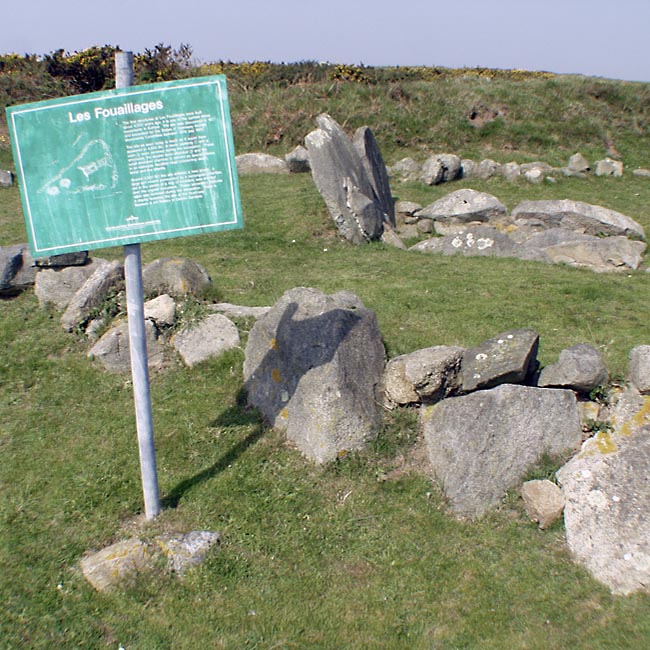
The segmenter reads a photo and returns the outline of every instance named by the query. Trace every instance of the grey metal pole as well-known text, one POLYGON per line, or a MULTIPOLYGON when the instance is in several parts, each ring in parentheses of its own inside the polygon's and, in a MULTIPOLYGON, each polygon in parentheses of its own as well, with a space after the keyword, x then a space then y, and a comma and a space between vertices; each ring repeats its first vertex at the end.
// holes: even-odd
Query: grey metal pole
MULTIPOLYGON (((126 287, 131 367, 133 383, 139 453, 146 519, 151 519, 157 516, 161 511, 158 483, 154 440, 144 314, 144 295, 142 277, 142 268, 140 244, 124 245, 126 287)), ((129 52, 115 52, 116 88, 132 86, 134 81, 133 68, 133 54, 129 52)))

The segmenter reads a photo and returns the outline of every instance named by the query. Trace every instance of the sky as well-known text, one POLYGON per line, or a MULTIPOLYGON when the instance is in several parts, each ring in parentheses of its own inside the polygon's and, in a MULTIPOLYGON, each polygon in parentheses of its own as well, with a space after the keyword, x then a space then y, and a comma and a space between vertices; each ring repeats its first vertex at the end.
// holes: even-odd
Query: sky
POLYGON ((232 0, 113 0, 107 3, 88 0, 24 0, 11 3, 0 23, 0 53, 44 54, 61 48, 71 53, 95 45, 114 45, 137 53, 161 43, 177 48, 183 43, 191 45, 196 62, 231 61, 263 61, 282 62, 315 61, 374 66, 425 66, 512 68, 577 74, 634 81, 650 81, 650 58, 647 45, 650 28, 650 0, 446 0, 232 0))

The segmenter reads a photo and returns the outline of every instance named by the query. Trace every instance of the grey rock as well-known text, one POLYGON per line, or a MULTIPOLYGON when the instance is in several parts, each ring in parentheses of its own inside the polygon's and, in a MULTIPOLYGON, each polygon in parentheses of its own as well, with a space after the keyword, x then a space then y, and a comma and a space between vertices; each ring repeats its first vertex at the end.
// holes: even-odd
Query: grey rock
POLYGON ((404 217, 411 217, 417 212, 422 209, 422 205, 418 203, 411 201, 401 200, 396 202, 395 207, 396 219, 398 223, 402 222, 404 219, 404 217))
POLYGON ((336 122, 327 115, 320 115, 317 119, 318 128, 306 136, 305 142, 310 158, 313 179, 341 235, 354 244, 380 239, 383 231, 384 213, 374 201, 374 190, 359 156, 351 141, 336 122))
POLYGON ((478 164, 474 160, 468 159, 461 159, 461 178, 471 178, 477 176, 478 164))
POLYGON ((309 154, 306 148, 298 144, 292 151, 285 155, 285 160, 287 164, 289 172, 294 173, 306 173, 311 170, 309 154))
POLYGON ((544 170, 540 168, 534 168, 525 171, 523 175, 526 180, 532 183, 539 184, 544 180, 545 176, 544 170))
POLYGON ((516 487, 529 470, 538 463, 545 454, 565 454, 578 447, 581 439, 581 430, 575 395, 571 391, 543 389, 505 384, 498 387, 444 400, 433 406, 423 407, 420 411, 420 420, 432 469, 449 502, 451 509, 459 516, 480 517, 490 508, 498 504, 507 490, 516 487))
POLYGON ((499 172, 501 165, 493 160, 489 159, 483 159, 477 166, 474 175, 478 178, 486 180, 495 176, 499 174, 499 172))
POLYGON ((424 218, 423 219, 419 219, 416 225, 417 230, 419 234, 432 234, 434 231, 434 223, 432 219, 424 218))
POLYGON ((100 263, 93 273, 73 296, 61 318, 61 324, 68 331, 83 325, 93 316, 93 312, 97 310, 112 293, 116 292, 123 286, 124 276, 124 268, 121 262, 117 261, 100 263))
MULTIPOLYGON (((128 321, 116 323, 100 337, 87 353, 88 358, 97 359, 107 371, 117 373, 125 373, 131 371, 128 321)), ((149 369, 156 370, 163 368, 166 364, 167 358, 165 347, 159 339, 156 327, 150 320, 145 320, 145 336, 147 351, 147 360, 149 369)))
POLYGON ((427 185, 436 185, 445 182, 455 180, 460 177, 462 172, 461 159, 457 156, 453 154, 440 154, 429 157, 422 166, 420 181, 427 185))
POLYGON ((473 226, 468 228, 463 232, 429 239, 412 246, 409 250, 427 253, 437 253, 446 255, 461 254, 468 256, 518 257, 519 249, 517 244, 505 234, 490 226, 473 226))
POLYGON ((608 379, 608 372, 600 352, 592 346, 585 344, 578 344, 560 352, 558 362, 546 367, 542 370, 537 383, 538 387, 554 387, 569 388, 582 393, 588 393, 594 389, 605 384, 608 379))
MULTIPOLYGON (((635 431, 622 433, 619 428, 613 433, 603 433, 585 442, 580 453, 556 473, 566 499, 564 518, 568 547, 574 559, 582 565, 598 580, 608 586, 614 594, 626 595, 639 591, 650 592, 650 482, 648 478, 650 471, 650 430, 647 425, 635 431)), ((638 413, 632 419, 640 418, 638 413)))
POLYGON ((537 362, 536 358, 539 341, 539 334, 531 329, 515 329, 500 334, 484 342, 480 345, 466 350, 463 355, 461 370, 461 386, 463 393, 507 383, 521 383, 526 381, 536 369, 537 362))
POLYGON ((650 178, 650 169, 640 168, 633 170, 633 175, 637 177, 650 178))
POLYGON ((395 215, 394 200, 391 193, 387 169, 373 133, 369 127, 363 126, 356 130, 353 137, 353 144, 361 160, 374 191, 374 198, 379 207, 387 217, 388 222, 395 227, 395 215))
POLYGON ((201 565, 216 549, 220 541, 219 533, 203 530, 201 531, 192 531, 188 533, 170 533, 156 536, 153 541, 167 558, 167 572, 183 577, 189 569, 201 565))
POLYGON ((469 189, 462 189, 450 193, 417 212, 418 218, 428 218, 440 222, 445 222, 453 225, 477 222, 503 221, 507 215, 507 208, 495 197, 489 194, 469 189))
POLYGON ((257 319, 265 315, 270 311, 271 307, 265 306, 254 307, 237 305, 222 302, 211 305, 208 306, 208 309, 221 313, 230 318, 252 318, 257 319))
POLYGON ((175 296, 183 296, 189 293, 197 295, 211 285, 211 280, 205 268, 196 262, 186 258, 176 257, 172 258, 160 258, 143 267, 143 288, 146 295, 151 296, 161 295, 166 293, 175 296))
POLYGON ((567 166, 567 170, 572 173, 580 173, 585 174, 591 171, 591 166, 588 160, 580 153, 576 153, 570 157, 567 166))
POLYGON ((14 176, 12 172, 7 170, 0 170, 0 187, 6 187, 4 188, 11 187, 14 183, 14 176))
POLYGON ((514 181, 518 180, 521 176, 521 172, 519 164, 515 162, 509 162, 501 166, 499 172, 505 179, 510 181, 514 181))
POLYGON ((426 402, 433 403, 442 399, 457 391, 460 386, 459 378, 463 348, 448 346, 433 346, 391 359, 386 366, 384 381, 387 406, 426 402))
POLYGON ((630 381, 641 394, 650 394, 650 345, 639 345, 632 349, 629 356, 630 360, 629 375, 630 381))
POLYGON ((269 154, 261 153, 247 153, 236 156, 237 172, 242 175, 253 174, 285 174, 289 173, 289 167, 286 161, 269 154))
POLYGON ((388 169, 389 175, 397 177, 404 181, 408 180, 412 181, 418 179, 421 174, 422 166, 413 159, 407 156, 396 163, 388 169))
POLYGON ((560 227, 581 232, 592 235, 608 235, 615 236, 620 235, 645 240, 643 227, 631 218, 615 211, 599 206, 571 200, 541 200, 539 201, 525 201, 519 204, 511 213, 512 218, 521 223, 531 220, 546 224, 547 228, 560 227))
POLYGON ((66 308, 76 293, 100 265, 108 264, 106 260, 96 258, 85 266, 72 266, 61 268, 41 268, 35 276, 35 293, 41 306, 52 304, 58 309, 62 310, 66 308))
POLYGON ((221 314, 212 314, 190 328, 185 328, 177 332, 172 339, 172 344, 182 357, 186 365, 192 367, 205 360, 218 356, 228 350, 238 347, 240 343, 239 333, 236 326, 225 316, 221 314))
POLYGON ((397 248, 401 250, 407 250, 405 245, 396 231, 389 223, 384 223, 384 229, 382 234, 381 241, 386 244, 397 248))
POLYGON ((153 299, 149 300, 144 303, 144 318, 153 321, 158 328, 170 327, 175 323, 176 308, 176 304, 173 298, 166 293, 153 299))
POLYGON ((622 161, 617 161, 610 158, 607 158, 603 160, 596 161, 595 176, 603 176, 622 177, 624 169, 622 161))
POLYGON ((35 260, 35 266, 41 268, 52 268, 56 269, 71 266, 84 266, 90 263, 91 261, 88 251, 80 251, 78 252, 67 253, 41 258, 35 260))
POLYGON ((364 447, 368 440, 375 436, 381 420, 381 383, 385 360, 385 354, 375 315, 353 294, 344 291, 328 296, 315 289, 297 288, 286 292, 265 316, 259 319, 250 331, 244 360, 244 378, 249 404, 258 408, 272 426, 286 432, 287 438, 297 446, 304 455, 320 464, 335 459, 339 453, 364 447))
POLYGON ((521 488, 521 494, 527 514, 534 521, 538 523, 540 529, 546 529, 558 520, 562 515, 565 505, 565 500, 561 490, 556 484, 546 479, 541 480, 534 480, 525 482, 521 488))
POLYGON ((150 570, 153 566, 154 556, 147 544, 137 539, 128 539, 113 544, 97 552, 85 555, 80 562, 81 571, 88 582, 98 591, 103 592, 119 586, 125 579, 138 573, 150 570))
POLYGON ((15 245, 0 248, 0 294, 13 291, 15 288, 13 283, 14 279, 23 266, 23 245, 15 245))

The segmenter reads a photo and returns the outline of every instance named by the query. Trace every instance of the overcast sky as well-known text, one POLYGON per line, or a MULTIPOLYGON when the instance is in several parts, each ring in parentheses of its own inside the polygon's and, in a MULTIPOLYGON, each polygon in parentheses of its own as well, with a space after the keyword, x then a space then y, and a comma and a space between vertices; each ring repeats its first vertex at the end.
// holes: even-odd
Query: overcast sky
POLYGON ((5 10, 0 25, 0 53, 43 54, 61 48, 71 52, 95 45, 119 45, 122 49, 140 52, 161 42, 176 48, 183 42, 192 46, 196 60, 205 63, 218 60, 292 62, 308 60, 371 65, 437 65, 451 67, 478 66, 574 73, 626 80, 650 81, 650 58, 648 48, 650 25, 650 0, 444 0, 232 0, 113 0, 107 3, 88 0, 16 0, 5 10))

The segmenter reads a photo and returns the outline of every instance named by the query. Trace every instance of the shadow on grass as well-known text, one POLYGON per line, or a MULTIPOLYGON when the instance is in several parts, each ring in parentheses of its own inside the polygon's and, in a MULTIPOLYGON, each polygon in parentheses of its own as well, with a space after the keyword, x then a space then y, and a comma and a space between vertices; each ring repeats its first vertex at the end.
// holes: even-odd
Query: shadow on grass
POLYGON ((212 465, 193 476, 178 483, 162 500, 162 507, 166 509, 176 508, 183 497, 193 488, 210 479, 226 469, 236 461, 245 451, 259 440, 264 433, 265 425, 258 411, 247 407, 245 403, 245 398, 242 391, 237 398, 237 404, 223 412, 210 426, 214 427, 225 426, 243 426, 255 424, 255 429, 243 439, 236 444, 212 465))

